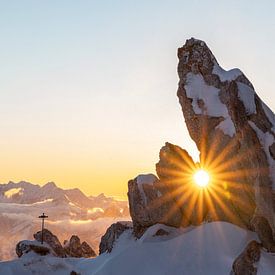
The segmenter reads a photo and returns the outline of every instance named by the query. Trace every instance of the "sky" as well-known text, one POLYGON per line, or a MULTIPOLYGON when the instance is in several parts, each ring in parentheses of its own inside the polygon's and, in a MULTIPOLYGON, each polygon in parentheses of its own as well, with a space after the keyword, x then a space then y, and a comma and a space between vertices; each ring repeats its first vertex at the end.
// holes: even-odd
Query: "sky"
POLYGON ((176 94, 178 81, 177 71, 177 48, 183 45, 186 39, 193 37, 206 41, 222 67, 229 69, 237 67, 243 71, 253 84, 259 96, 274 110, 275 106, 274 88, 275 50, 275 1, 269 0, 226 1, 144 0, 100 0, 94 1, 52 0, 42 1, 18 0, 6 1, 0 0, 0 127, 1 131, 0 146, 0 183, 23 180, 42 185, 52 180, 62 188, 79 188, 90 196, 103 193, 121 198, 126 198, 128 180, 144 173, 154 173, 160 148, 168 141, 187 149, 194 158, 198 160, 198 152, 188 134, 176 94))

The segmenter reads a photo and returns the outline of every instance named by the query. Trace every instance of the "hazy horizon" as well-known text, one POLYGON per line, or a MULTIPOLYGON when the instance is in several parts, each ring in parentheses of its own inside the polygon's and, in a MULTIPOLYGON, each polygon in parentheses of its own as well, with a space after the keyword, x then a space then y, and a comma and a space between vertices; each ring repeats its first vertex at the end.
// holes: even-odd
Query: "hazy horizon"
POLYGON ((194 158, 198 158, 197 151, 187 132, 176 94, 178 80, 177 71, 177 48, 182 46, 187 38, 194 37, 204 40, 213 52, 221 66, 226 69, 237 67, 241 69, 252 83, 257 93, 271 109, 275 110, 275 100, 272 96, 272 89, 275 85, 273 74, 275 61, 275 20, 273 14, 275 2, 271 1, 142 1, 136 2, 114 1, 0 1, 0 32, 2 40, 0 47, 1 72, 0 76, 1 94, 0 125, 2 132, 0 147, 2 155, 0 162, 2 168, 0 183, 23 180, 42 185, 51 181, 63 188, 78 188, 90 195, 102 194, 126 198, 128 180, 142 173, 154 173, 159 151, 166 141, 177 144, 188 151, 194 158))

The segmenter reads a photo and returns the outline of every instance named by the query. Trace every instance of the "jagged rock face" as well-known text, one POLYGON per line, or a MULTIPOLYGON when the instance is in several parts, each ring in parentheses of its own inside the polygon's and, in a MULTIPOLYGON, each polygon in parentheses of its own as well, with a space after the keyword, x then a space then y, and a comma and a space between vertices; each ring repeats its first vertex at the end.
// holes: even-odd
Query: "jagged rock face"
POLYGON ((33 252, 39 255, 44 256, 52 253, 51 249, 45 245, 43 245, 36 241, 31 241, 23 240, 25 241, 20 241, 16 246, 16 253, 19 258, 26 254, 30 252, 33 252))
MULTIPOLYGON (((43 241, 49 245, 56 255, 58 257, 66 257, 66 255, 65 251, 57 237, 50 231, 46 229, 44 229, 43 232, 43 241)), ((35 240, 36 240, 39 242, 41 242, 42 238, 42 231, 39 231, 33 235, 35 240)))
POLYGON ((257 270, 256 263, 259 262, 261 255, 261 245, 256 241, 251 241, 246 247, 243 252, 239 255, 233 263, 232 268, 233 274, 236 275, 255 275, 257 274, 257 270))
POLYGON ((162 223, 171 226, 179 227, 182 222, 182 214, 179 207, 175 202, 169 193, 169 191, 158 179, 155 175, 151 174, 144 175, 140 175, 133 179, 128 182, 128 197, 130 213, 133 221, 133 225, 134 231, 135 236, 139 238, 149 226, 153 225, 157 223, 162 223))
POLYGON ((254 214, 265 217, 274 230, 275 226, 274 213, 275 206, 274 199, 274 185, 275 149, 274 137, 275 121, 274 114, 261 100, 255 92, 253 86, 241 71, 237 69, 226 71, 221 68, 212 53, 204 42, 191 38, 183 47, 178 49, 179 62, 178 66, 179 82, 178 95, 187 127, 191 137, 195 142, 200 152, 200 164, 210 171, 213 178, 212 186, 209 192, 211 197, 212 207, 209 211, 210 219, 228 221, 247 228, 251 228, 250 221, 254 214))
POLYGON ((41 244, 42 230, 34 234, 35 241, 20 241, 16 246, 16 254, 20 257, 25 254, 31 251, 37 253, 35 254, 44 255, 51 254, 52 256, 61 257, 71 257, 82 258, 80 257, 87 258, 94 257, 97 255, 92 248, 85 241, 81 243, 79 237, 75 235, 71 236, 70 241, 64 241, 64 248, 61 244, 57 237, 50 231, 44 228, 43 235, 43 244, 41 244))
POLYGON ((183 113, 190 135, 195 142, 200 152, 200 163, 195 163, 186 151, 175 145, 166 143, 160 152, 160 160, 156 165, 156 169, 159 179, 152 174, 139 176, 128 182, 128 198, 135 236, 140 237, 149 226, 159 223, 177 227, 182 226, 197 225, 205 221, 227 221, 245 228, 253 229, 265 238, 269 238, 269 244, 263 244, 267 247, 271 245, 273 251, 273 240, 268 237, 274 230, 275 195, 273 189, 275 185, 275 144, 274 140, 275 118, 273 113, 260 99, 255 92, 253 86, 241 71, 237 69, 226 71, 221 68, 212 53, 203 41, 191 39, 178 51, 179 62, 178 73, 180 78, 178 94, 183 113), (196 188, 191 178, 198 167, 208 170, 211 176, 211 184, 205 189, 196 188), (257 216, 265 219, 267 223, 271 225, 271 233, 267 226, 256 228, 252 223, 252 218, 257 216))
POLYGON ((128 196, 130 212, 133 221, 134 233, 136 237, 140 237, 149 226, 159 223, 175 227, 194 225, 198 225, 205 220, 208 213, 208 205, 204 195, 204 190, 195 186, 193 182, 193 172, 200 167, 195 163, 186 151, 177 146, 167 142, 161 149, 159 154, 160 160, 156 165, 156 169, 159 179, 154 174, 141 175, 128 182, 128 196))
MULTIPOLYGON (((156 170, 161 183, 162 192, 168 195, 167 198, 171 203, 173 208, 177 207, 181 214, 181 219, 180 226, 198 225, 205 220, 208 212, 208 206, 207 201, 205 198, 205 190, 195 185, 193 179, 193 174, 196 169, 199 169, 199 164, 196 164, 186 150, 184 150, 178 146, 166 142, 165 146, 162 147, 159 154, 159 161, 156 165, 156 170)), ((170 212, 173 212, 172 208, 170 212)))
POLYGON ((96 255, 96 253, 94 251, 85 241, 81 243, 79 237, 75 235, 73 235, 70 239, 69 241, 65 241, 64 244, 64 249, 68 257, 74 257, 79 258, 83 257, 86 258, 95 257, 96 255))
POLYGON ((132 229, 132 223, 130 222, 118 222, 113 224, 107 229, 107 230, 105 234, 102 236, 99 248, 99 254, 106 253, 104 252, 110 253, 112 250, 114 246, 115 241, 118 239, 123 232, 129 229, 132 229))

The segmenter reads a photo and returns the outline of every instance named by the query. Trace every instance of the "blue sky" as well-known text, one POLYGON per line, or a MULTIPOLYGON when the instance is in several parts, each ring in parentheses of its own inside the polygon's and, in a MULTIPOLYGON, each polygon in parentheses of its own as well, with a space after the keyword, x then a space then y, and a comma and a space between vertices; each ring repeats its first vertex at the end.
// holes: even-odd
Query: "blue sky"
POLYGON ((0 97, 1 157, 0 164, 3 170, 0 182, 24 179, 41 184, 51 180, 64 187, 79 187, 89 193, 99 193, 101 189, 105 193, 124 196, 127 188, 127 181, 138 173, 153 172, 160 148, 166 140, 188 149, 194 157, 197 153, 194 145, 188 136, 176 94, 178 78, 176 71, 177 62, 176 51, 186 40, 192 36, 206 41, 221 65, 226 69, 239 67, 252 82, 258 94, 274 111, 275 101, 272 92, 275 86, 274 70, 275 58, 275 1, 80 1, 0 1, 0 97))

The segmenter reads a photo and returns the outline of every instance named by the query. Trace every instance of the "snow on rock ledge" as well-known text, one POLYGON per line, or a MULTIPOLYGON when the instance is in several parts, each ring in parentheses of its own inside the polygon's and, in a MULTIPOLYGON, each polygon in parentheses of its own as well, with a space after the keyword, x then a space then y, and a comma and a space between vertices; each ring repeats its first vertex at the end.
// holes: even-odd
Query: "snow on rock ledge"
POLYGON ((178 49, 178 74, 180 79, 177 93, 190 136, 195 142, 200 152, 200 162, 205 164, 216 177, 215 192, 222 204, 214 201, 214 211, 209 214, 211 219, 228 221, 244 227, 251 228, 250 220, 255 215, 262 216, 267 219, 273 230, 275 229, 275 175, 274 171, 275 163, 275 151, 274 132, 275 124, 274 114, 261 100, 254 90, 253 86, 242 72, 236 68, 227 72, 220 67, 216 59, 205 42, 191 38, 187 40, 184 46, 178 49))
POLYGON ((19 258, 22 257, 22 256, 32 252, 37 254, 43 256, 50 254, 55 255, 55 254, 49 245, 46 244, 48 243, 41 244, 41 243, 37 241, 24 240, 17 243, 16 248, 16 253, 19 258))

